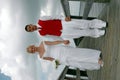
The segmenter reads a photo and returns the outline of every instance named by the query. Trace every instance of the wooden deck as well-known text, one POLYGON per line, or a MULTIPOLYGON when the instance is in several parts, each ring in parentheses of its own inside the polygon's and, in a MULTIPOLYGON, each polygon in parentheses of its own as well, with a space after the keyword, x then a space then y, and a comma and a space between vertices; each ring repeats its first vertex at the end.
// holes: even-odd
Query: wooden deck
POLYGON ((106 32, 105 36, 103 36, 99 38, 96 39, 87 37, 83 39, 79 46, 79 47, 90 48, 101 50, 102 52, 104 64, 104 67, 99 70, 95 71, 87 71, 88 73, 88 77, 89 75, 90 80, 120 80, 120 0, 111 0, 108 4, 104 10, 99 16, 98 18, 104 20, 108 22, 108 27, 106 28, 106 32))

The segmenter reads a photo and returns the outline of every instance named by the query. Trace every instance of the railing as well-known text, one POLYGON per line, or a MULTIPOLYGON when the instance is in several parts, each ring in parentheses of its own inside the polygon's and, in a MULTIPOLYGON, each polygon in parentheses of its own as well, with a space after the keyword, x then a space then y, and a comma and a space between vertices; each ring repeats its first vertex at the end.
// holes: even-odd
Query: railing
POLYGON ((58 80, 64 80, 65 78, 65 76, 67 72, 69 67, 67 66, 66 66, 63 71, 58 80))
POLYGON ((83 79, 88 80, 89 80, 88 77, 87 72, 85 71, 81 71, 77 68, 78 69, 72 69, 67 66, 66 66, 63 71, 58 80, 85 80, 83 79), (69 76, 68 77, 68 75, 69 75, 69 76))

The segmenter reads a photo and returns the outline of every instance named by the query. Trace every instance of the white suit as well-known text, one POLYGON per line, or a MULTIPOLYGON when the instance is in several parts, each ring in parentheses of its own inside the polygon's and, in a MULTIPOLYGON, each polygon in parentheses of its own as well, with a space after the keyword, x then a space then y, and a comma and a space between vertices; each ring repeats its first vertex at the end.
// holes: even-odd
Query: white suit
POLYGON ((60 19, 62 24, 62 28, 64 28, 60 31, 62 31, 61 37, 66 38, 78 38, 84 36, 97 38, 103 35, 104 35, 105 31, 104 30, 100 30, 100 28, 106 27, 106 22, 105 22, 101 20, 95 19, 91 20, 77 19, 71 19, 73 20, 66 22, 63 18, 65 17, 59 16, 44 16, 39 19, 41 20, 49 20, 60 19))

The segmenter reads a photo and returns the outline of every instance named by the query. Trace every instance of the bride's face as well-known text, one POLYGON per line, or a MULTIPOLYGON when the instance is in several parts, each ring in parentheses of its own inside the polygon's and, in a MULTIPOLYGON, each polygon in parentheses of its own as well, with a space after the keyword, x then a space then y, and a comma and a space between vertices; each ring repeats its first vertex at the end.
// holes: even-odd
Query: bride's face
POLYGON ((27 52, 31 53, 35 53, 37 49, 36 48, 34 45, 32 45, 27 48, 27 52))

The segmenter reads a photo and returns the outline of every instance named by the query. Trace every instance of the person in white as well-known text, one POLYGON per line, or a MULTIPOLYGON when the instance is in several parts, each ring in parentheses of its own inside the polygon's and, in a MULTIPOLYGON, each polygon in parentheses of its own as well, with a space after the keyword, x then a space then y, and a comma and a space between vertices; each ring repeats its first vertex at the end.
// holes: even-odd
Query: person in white
MULTIPOLYGON (((57 19, 61 20, 62 28, 61 32, 62 32, 60 36, 60 37, 65 38, 69 38, 74 39, 72 38, 77 38, 85 36, 86 37, 90 37, 97 38, 105 34, 105 30, 101 30, 101 28, 106 27, 106 22, 103 21, 98 19, 89 20, 79 19, 71 19, 69 22, 69 18, 67 21, 67 18, 63 19, 65 17, 61 16, 55 15, 57 16, 44 16, 40 17, 40 20, 45 21, 49 20, 53 20, 57 19)), ((26 30, 28 32, 32 32, 37 30, 41 30, 36 27, 41 27, 40 25, 36 25, 38 26, 31 24, 26 26, 27 27, 26 30)), ((56 35, 49 34, 52 35, 53 36, 57 36, 56 35)), ((48 34, 46 34, 48 35, 50 35, 48 34)), ((56 27, 57 29, 57 26, 56 27)))
POLYGON ((63 16, 59 15, 60 16, 56 15, 54 16, 44 16, 40 17, 40 20, 46 21, 47 20, 53 20, 57 19, 61 20, 63 30, 62 28, 62 32, 61 37, 66 38, 73 38, 71 39, 75 38, 84 37, 82 36, 87 37, 97 38, 104 35, 105 34, 105 30, 102 30, 100 29, 106 27, 106 22, 103 21, 98 19, 89 20, 81 19, 69 19, 71 20, 67 19, 69 17, 64 18, 63 16))
POLYGON ((39 46, 31 45, 26 48, 29 53, 33 54, 37 52, 38 52, 39 58, 41 58, 47 60, 53 61, 56 60, 60 62, 58 63, 65 65, 73 67, 78 68, 81 70, 96 70, 100 69, 100 66, 103 66, 103 62, 101 58, 100 57, 101 51, 93 49, 83 48, 76 48, 68 46, 66 46, 68 43, 69 45, 69 40, 65 40, 61 41, 45 41, 41 42, 41 44, 39 46), (62 44, 60 43, 66 44, 63 46, 57 46, 57 44, 62 44))

